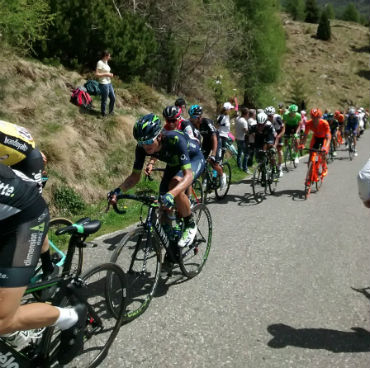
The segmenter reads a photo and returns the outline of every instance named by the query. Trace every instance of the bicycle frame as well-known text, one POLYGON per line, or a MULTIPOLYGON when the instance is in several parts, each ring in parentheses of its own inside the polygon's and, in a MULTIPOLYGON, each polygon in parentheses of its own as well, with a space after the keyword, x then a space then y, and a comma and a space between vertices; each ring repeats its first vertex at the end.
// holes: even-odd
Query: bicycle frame
POLYGON ((319 150, 315 149, 305 149, 310 152, 308 164, 308 169, 305 180, 305 194, 306 200, 311 192, 311 187, 313 183, 316 183, 316 188, 318 191, 320 187, 323 180, 323 173, 319 174, 320 167, 324 161, 323 156, 326 152, 320 149, 319 150))

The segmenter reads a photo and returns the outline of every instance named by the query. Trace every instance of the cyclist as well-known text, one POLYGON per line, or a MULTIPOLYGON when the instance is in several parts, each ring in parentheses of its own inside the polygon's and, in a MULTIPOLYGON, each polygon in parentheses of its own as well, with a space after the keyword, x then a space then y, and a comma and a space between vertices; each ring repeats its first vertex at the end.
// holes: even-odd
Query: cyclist
MULTIPOLYGON (((205 161, 199 146, 195 141, 189 139, 183 132, 175 130, 169 131, 162 130, 161 122, 158 116, 151 113, 138 119, 133 129, 133 134, 138 143, 135 152, 135 159, 132 172, 123 182, 118 188, 108 193, 108 198, 113 205, 117 201, 116 197, 121 191, 125 192, 136 185, 140 179, 146 156, 151 156, 163 161, 167 164, 160 186, 160 196, 163 207, 169 209, 173 208, 176 201, 176 207, 179 214, 184 220, 185 229, 178 243, 179 248, 189 245, 193 242, 197 231, 197 227, 190 206, 189 199, 185 193, 186 189, 191 185, 194 179, 198 178, 204 169, 205 161)), ((151 159, 145 171, 148 175, 152 172, 153 163, 151 159)))
POLYGON ((333 156, 337 156, 336 150, 337 148, 337 131, 339 126, 339 122, 334 118, 334 114, 330 112, 328 112, 327 115, 327 122, 329 123, 331 134, 333 145, 334 150, 333 152, 333 156))
POLYGON ((258 150, 269 150, 274 148, 276 132, 271 122, 268 120, 268 116, 263 112, 257 114, 257 124, 249 128, 249 132, 254 134, 255 138, 254 147, 256 154, 256 159, 259 160, 259 155, 258 150))
POLYGON ((0 252, 0 335, 11 345, 20 350, 27 346, 37 333, 34 329, 55 325, 62 331, 62 344, 63 351, 60 351, 60 363, 67 363, 76 355, 83 345, 83 327, 86 322, 87 309, 85 305, 79 305, 73 308, 61 308, 43 303, 36 303, 21 305, 21 299, 33 274, 38 261, 42 245, 48 229, 49 213, 47 205, 39 191, 37 183, 20 172, 0 163, 0 235, 1 239, 0 252))
MULTIPOLYGON (((337 120, 339 125, 338 128, 340 132, 342 139, 344 136, 344 124, 345 118, 343 114, 338 110, 337 109, 334 113, 334 119, 336 119, 337 120)), ((343 144, 343 141, 339 143, 339 144, 343 144)))
POLYGON ((226 177, 221 166, 220 165, 222 153, 222 147, 221 141, 219 137, 218 132, 215 127, 212 120, 207 118, 202 117, 203 111, 202 107, 198 105, 192 105, 188 111, 190 118, 191 123, 193 124, 201 135, 202 136, 197 138, 201 141, 201 148, 204 156, 210 163, 212 167, 217 173, 220 177, 220 187, 222 191, 227 185, 226 177))
POLYGON ((278 158, 278 163, 279 177, 282 177, 283 175, 282 165, 283 159, 282 149, 283 145, 283 136, 285 132, 285 126, 280 115, 276 114, 275 113, 275 108, 272 106, 270 106, 265 108, 264 112, 268 117, 268 119, 272 124, 277 134, 275 140, 275 147, 277 148, 278 158))
POLYGON ((181 117, 181 112, 182 112, 180 108, 176 106, 167 106, 163 111, 163 116, 166 121, 166 123, 163 129, 168 131, 175 130, 179 130, 184 132, 191 140, 195 140, 199 142, 197 137, 198 133, 195 132, 195 128, 189 120, 186 120, 181 117))
MULTIPOLYGON (((322 116, 322 111, 317 108, 313 108, 310 113, 311 119, 306 122, 306 126, 303 139, 302 147, 304 147, 306 142, 309 131, 313 131, 313 134, 310 145, 310 149, 315 149, 319 150, 321 148, 326 153, 323 156, 323 177, 327 176, 327 171, 326 154, 329 152, 331 136, 329 123, 325 120, 321 118, 322 116)), ((312 159, 314 154, 312 153, 310 157, 310 162, 312 159)))
MULTIPOLYGON (((354 146, 356 149, 356 140, 359 123, 358 117, 356 116, 356 112, 354 108, 352 106, 348 111, 348 115, 346 120, 345 133, 346 146, 348 146, 347 141, 348 136, 350 131, 354 132, 353 133, 353 140, 354 146)), ((357 149, 354 150, 354 156, 358 156, 357 149)))
MULTIPOLYGON (((0 120, 0 163, 9 166, 14 169, 20 171, 28 177, 34 180, 38 187, 40 194, 42 191, 42 174, 46 158, 35 146, 35 142, 32 136, 27 129, 12 123, 0 120)), ((41 254, 42 268, 45 280, 46 279, 53 276, 58 273, 58 267, 53 265, 50 255, 48 239, 46 237, 43 244, 41 254)))
POLYGON ((297 165, 299 163, 298 146, 299 130, 302 119, 300 113, 298 113, 298 106, 294 104, 289 106, 288 111, 283 114, 283 119, 285 126, 285 145, 287 144, 287 140, 289 136, 294 136, 294 146, 295 156, 294 161, 297 165))

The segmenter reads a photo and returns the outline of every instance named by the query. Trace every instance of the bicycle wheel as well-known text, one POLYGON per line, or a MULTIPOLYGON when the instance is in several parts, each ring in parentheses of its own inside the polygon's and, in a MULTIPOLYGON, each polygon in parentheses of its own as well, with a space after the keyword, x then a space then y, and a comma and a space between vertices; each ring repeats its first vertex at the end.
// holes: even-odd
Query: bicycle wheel
POLYGON ((289 171, 288 164, 289 160, 290 161, 291 156, 290 152, 291 154, 291 149, 289 144, 285 147, 283 155, 284 159, 284 162, 286 170, 289 171))
POLYGON ((148 233, 143 227, 139 227, 125 236, 117 246, 112 256, 111 261, 122 267, 126 274, 127 287, 126 294, 126 308, 123 317, 124 322, 131 321, 143 313, 148 306, 154 294, 159 281, 161 265, 161 254, 160 243, 155 233, 150 233, 148 239, 148 233))
POLYGON ((313 182, 313 163, 314 162, 310 161, 308 167, 307 173, 305 181, 305 199, 307 200, 310 193, 311 193, 311 189, 313 182))
POLYGON ((267 186, 266 179, 266 175, 262 166, 263 165, 258 165, 255 169, 253 173, 252 182, 252 188, 254 197, 257 203, 259 203, 263 200, 266 193, 267 186))
POLYGON ((49 367, 59 367, 63 366, 80 368, 95 367, 104 359, 121 326, 125 304, 124 294, 125 292, 125 275, 120 267, 111 263, 106 263, 93 268, 80 277, 82 283, 75 289, 76 293, 71 296, 64 297, 60 303, 57 303, 58 307, 71 307, 72 303, 83 302, 88 302, 88 312, 84 334, 84 343, 83 347, 75 358, 68 362, 63 357, 63 349, 60 345, 60 330, 55 327, 47 327, 42 341, 44 345, 43 352, 48 355, 49 367))
POLYGON ((353 139, 350 135, 348 138, 348 146, 349 158, 352 162, 354 155, 354 150, 353 139))
POLYGON ((293 146, 295 149, 295 138, 292 146, 290 149, 290 159, 292 164, 294 168, 297 168, 297 164, 298 165, 295 161, 295 157, 296 157, 298 153, 294 150, 293 151, 293 146))
POLYGON ((192 185, 192 191, 190 195, 190 201, 192 206, 197 205, 195 204, 203 203, 204 201, 204 196, 202 184, 200 180, 198 179, 194 181, 192 185))
POLYGON ((267 174, 269 190, 271 195, 275 194, 277 187, 279 179, 279 171, 276 165, 272 166, 269 166, 268 169, 267 174))
POLYGON ((317 175, 317 181, 315 182, 316 190, 317 191, 319 191, 321 187, 323 179, 322 172, 323 174, 323 167, 321 159, 320 161, 316 163, 316 169, 315 171, 317 175))
POLYGON ((223 172, 226 176, 226 186, 225 188, 221 190, 220 186, 215 189, 216 198, 219 200, 223 199, 227 194, 231 183, 231 175, 232 175, 231 171, 231 167, 229 163, 227 162, 226 162, 222 164, 223 172))
POLYGON ((199 274, 207 260, 211 246, 212 238, 212 222, 211 215, 207 207, 203 204, 198 204, 192 210, 197 226, 197 233, 193 243, 189 246, 180 248, 179 265, 182 272, 186 277, 191 278, 199 274))

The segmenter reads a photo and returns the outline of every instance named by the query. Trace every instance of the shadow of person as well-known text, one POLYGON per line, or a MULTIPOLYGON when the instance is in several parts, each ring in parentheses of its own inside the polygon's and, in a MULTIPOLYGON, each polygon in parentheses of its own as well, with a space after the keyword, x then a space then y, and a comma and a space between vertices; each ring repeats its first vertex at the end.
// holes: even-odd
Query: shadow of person
POLYGON ((267 329, 270 334, 274 337, 268 342, 268 346, 275 348, 283 348, 287 346, 292 346, 313 349, 325 349, 334 353, 349 352, 370 352, 370 332, 362 328, 355 327, 350 329, 353 331, 347 332, 332 329, 314 328, 310 328, 296 329, 290 326, 281 323, 270 325, 267 329))
POLYGON ((280 191, 276 191, 274 194, 274 196, 279 197, 283 195, 288 195, 288 197, 291 197, 293 201, 301 200, 305 200, 305 194, 304 190, 284 190, 280 191))

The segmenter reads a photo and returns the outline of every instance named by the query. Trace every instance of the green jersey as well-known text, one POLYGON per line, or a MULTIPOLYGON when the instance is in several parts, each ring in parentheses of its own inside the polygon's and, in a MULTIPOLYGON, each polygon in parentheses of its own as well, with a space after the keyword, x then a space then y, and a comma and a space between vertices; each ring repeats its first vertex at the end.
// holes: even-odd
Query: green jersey
POLYGON ((283 120, 286 126, 297 127, 299 123, 301 120, 301 114, 297 112, 293 117, 292 117, 289 112, 285 112, 283 116, 283 120))

